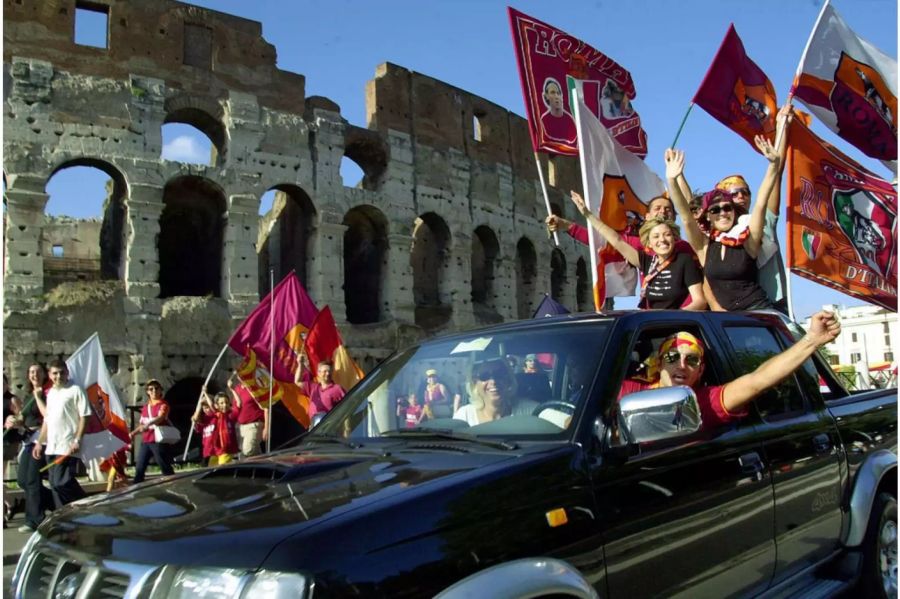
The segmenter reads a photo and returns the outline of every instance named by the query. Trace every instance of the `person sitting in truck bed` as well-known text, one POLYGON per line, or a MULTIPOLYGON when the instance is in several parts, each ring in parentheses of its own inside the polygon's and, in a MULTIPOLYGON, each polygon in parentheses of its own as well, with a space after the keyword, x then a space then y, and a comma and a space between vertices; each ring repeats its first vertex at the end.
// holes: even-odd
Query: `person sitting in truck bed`
POLYGON ((806 335, 789 348, 767 360, 753 371, 723 385, 707 386, 697 386, 703 374, 705 350, 701 341, 691 333, 681 331, 668 337, 662 342, 656 355, 650 362, 649 382, 627 379, 623 383, 619 393, 619 398, 634 392, 655 388, 685 385, 693 388, 696 394, 704 427, 711 427, 729 423, 746 415, 748 404, 768 389, 773 387, 796 370, 819 348, 834 340, 840 334, 841 326, 832 313, 821 311, 811 317, 811 325, 806 335))
POLYGON ((516 399, 517 383, 506 360, 499 358, 474 364, 467 386, 470 393, 470 403, 458 409, 454 414, 453 419, 466 421, 471 427, 476 425, 512 415, 530 415, 538 405, 535 401, 524 399, 516 399))

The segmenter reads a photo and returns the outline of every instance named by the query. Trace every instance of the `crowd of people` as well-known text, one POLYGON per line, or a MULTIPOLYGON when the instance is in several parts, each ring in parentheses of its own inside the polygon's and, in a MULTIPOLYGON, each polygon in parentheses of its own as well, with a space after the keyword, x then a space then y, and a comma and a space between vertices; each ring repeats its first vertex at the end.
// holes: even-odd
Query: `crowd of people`
MULTIPOLYGON (((780 208, 781 180, 785 164, 786 130, 793 118, 790 106, 786 104, 778 114, 779 131, 777 148, 763 136, 755 137, 755 145, 769 163, 755 202, 751 202, 751 191, 744 177, 735 174, 721 179, 712 191, 694 195, 684 175, 685 156, 682 151, 669 149, 664 153, 668 194, 650 200, 645 220, 620 233, 592 213, 578 192, 572 192, 572 200, 577 209, 618 254, 606 261, 623 260, 638 269, 641 276, 639 307, 645 309, 672 309, 729 311, 774 308, 786 314, 786 275, 776 236, 776 229, 780 208), (682 218, 686 239, 682 239, 681 228, 675 222, 676 214, 682 218)), ((551 231, 563 230, 578 241, 588 244, 587 229, 557 215, 549 215, 545 222, 551 231)))

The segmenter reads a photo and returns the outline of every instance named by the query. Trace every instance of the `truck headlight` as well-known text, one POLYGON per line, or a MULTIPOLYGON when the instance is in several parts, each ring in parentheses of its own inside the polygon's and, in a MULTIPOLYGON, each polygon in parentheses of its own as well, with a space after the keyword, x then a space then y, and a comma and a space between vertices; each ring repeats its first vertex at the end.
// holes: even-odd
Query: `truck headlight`
POLYGON ((264 597, 274 599, 305 598, 308 581, 307 577, 301 574, 262 570, 254 573, 235 569, 205 568, 177 568, 168 565, 157 580, 152 597, 163 599, 223 599, 264 597))

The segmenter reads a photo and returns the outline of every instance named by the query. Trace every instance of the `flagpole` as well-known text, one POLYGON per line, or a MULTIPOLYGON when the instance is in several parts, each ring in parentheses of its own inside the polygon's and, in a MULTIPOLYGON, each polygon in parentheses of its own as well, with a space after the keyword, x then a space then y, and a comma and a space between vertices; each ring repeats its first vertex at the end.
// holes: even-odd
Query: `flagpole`
MULTIPOLYGON (((534 152, 534 155, 537 169, 548 216, 552 216, 552 211, 549 200, 546 184, 541 166, 538 152, 534 152)), ((559 241, 557 232, 553 230, 552 234, 556 247, 559 247, 559 241)), ((548 237, 550 232, 548 228, 548 237)))
MULTIPOLYGON (((579 81, 575 80, 571 92, 575 98, 572 104, 574 114, 579 145, 579 161, 581 169, 585 203, 588 210, 592 210, 592 206, 590 194, 590 189, 587 178, 587 170, 585 146, 582 142, 583 138, 583 133, 580 115, 580 106, 582 89, 579 81)), ((595 296, 595 310, 600 312, 602 303, 605 302, 605 298, 596 298, 596 292, 598 283, 597 260, 598 259, 595 239, 590 230, 592 225, 587 222, 588 232, 589 249, 591 258, 591 268, 593 283, 593 291, 592 295, 595 296)))
POLYGON ((274 381, 274 340, 275 336, 274 329, 274 269, 270 267, 270 359, 269 363, 270 367, 269 386, 269 399, 267 407, 266 429, 266 453, 271 452, 271 424, 272 420, 271 415, 274 381))
MULTIPOLYGON (((201 394, 198 398, 197 407, 199 407, 203 397, 202 389, 207 387, 212 375, 229 346, 226 342, 208 374, 201 390, 201 394)), ((189 435, 185 447, 184 453, 182 457, 182 462, 186 461, 188 452, 194 429, 193 424, 189 431, 189 435)))
POLYGON ((681 122, 671 146, 670 147, 674 149, 682 131, 688 117, 694 105, 693 100, 689 105, 689 106, 681 122))

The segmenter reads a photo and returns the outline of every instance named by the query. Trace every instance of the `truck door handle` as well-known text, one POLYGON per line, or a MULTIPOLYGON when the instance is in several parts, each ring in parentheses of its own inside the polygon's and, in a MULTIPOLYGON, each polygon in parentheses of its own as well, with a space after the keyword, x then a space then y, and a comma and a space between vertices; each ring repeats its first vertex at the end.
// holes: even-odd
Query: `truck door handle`
POLYGON ((814 448, 817 454, 827 453, 831 450, 832 446, 829 435, 825 433, 821 433, 823 434, 816 435, 812 440, 814 448))
POLYGON ((753 475, 756 480, 762 480, 762 474, 764 467, 762 460, 757 452, 750 452, 739 457, 738 461, 744 474, 753 475))

